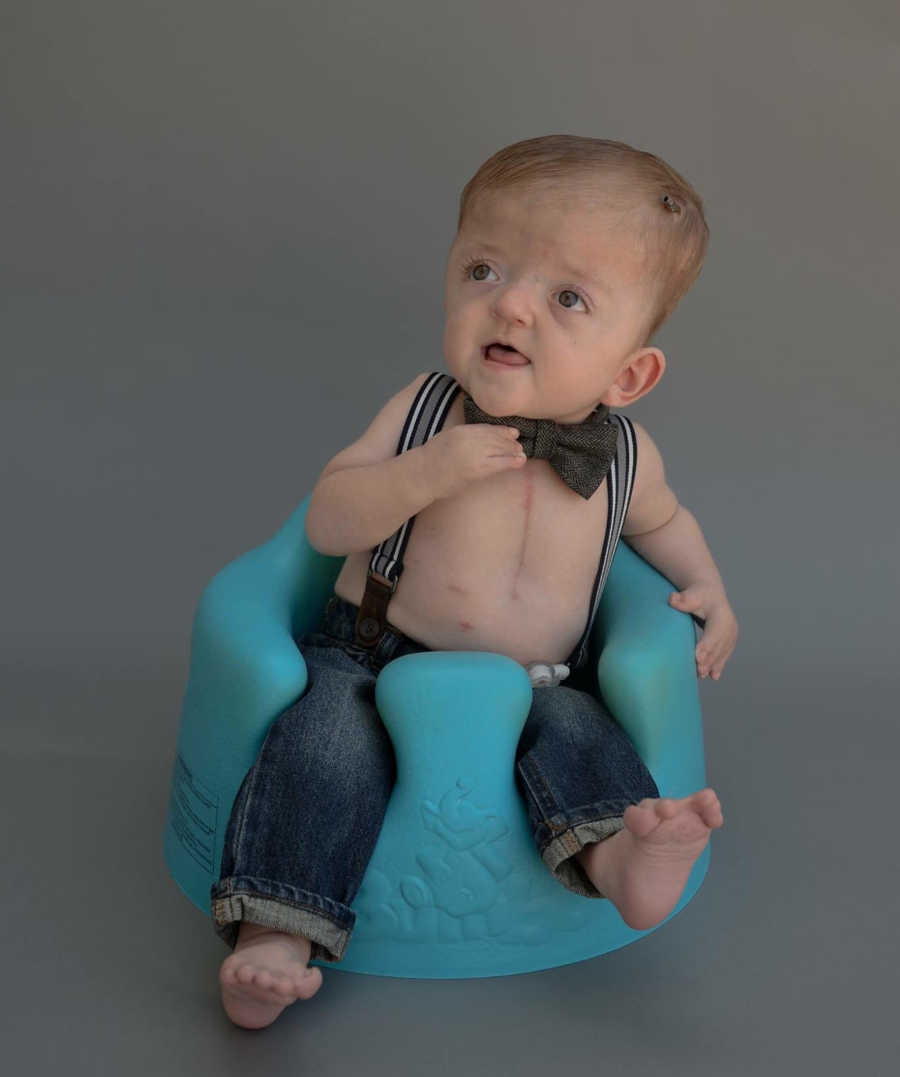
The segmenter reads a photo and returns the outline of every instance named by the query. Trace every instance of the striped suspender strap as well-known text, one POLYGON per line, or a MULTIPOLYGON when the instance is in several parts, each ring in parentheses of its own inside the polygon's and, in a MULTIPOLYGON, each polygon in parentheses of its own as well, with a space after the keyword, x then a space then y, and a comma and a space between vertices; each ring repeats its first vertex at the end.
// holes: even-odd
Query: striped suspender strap
POLYGON ((588 620, 580 641, 567 661, 572 672, 586 662, 591 632, 631 499, 635 479, 637 458, 636 437, 633 425, 623 414, 610 414, 610 419, 619 423, 616 453, 607 477, 608 511, 606 529, 597 573, 592 590, 588 620))
MULTIPOLYGON (((387 623, 387 607, 391 596, 396 589, 403 567, 403 558, 416 517, 412 516, 395 533, 375 547, 368 567, 366 585, 355 627, 355 643, 369 650, 374 649, 387 623), (379 579, 376 573, 385 579, 379 579)), ((408 413, 398 443, 396 455, 422 445, 442 429, 451 405, 462 387, 449 375, 433 371, 420 388, 408 413)))

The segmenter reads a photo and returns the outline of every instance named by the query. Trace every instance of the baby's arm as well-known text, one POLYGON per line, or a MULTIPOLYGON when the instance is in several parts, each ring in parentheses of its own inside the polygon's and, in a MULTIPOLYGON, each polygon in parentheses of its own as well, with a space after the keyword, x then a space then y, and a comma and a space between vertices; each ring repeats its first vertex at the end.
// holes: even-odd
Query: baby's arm
POLYGON ((435 499, 433 488, 423 468, 424 455, 420 447, 396 454, 399 433, 416 394, 428 375, 424 372, 387 401, 361 437, 332 458, 322 471, 311 494, 305 525, 308 541, 318 552, 332 556, 343 556, 372 549, 435 499))
POLYGON ((622 538, 681 590, 670 595, 670 601, 677 609, 696 615, 704 620, 704 631, 696 651, 698 671, 701 678, 710 674, 718 681, 725 663, 734 649, 738 633, 737 622, 726 596, 722 579, 695 517, 680 504, 665 480, 663 461, 658 450, 646 430, 637 423, 633 423, 637 439, 637 472, 631 501, 622 530, 622 538))
POLYGON ((428 373, 421 375, 389 400, 359 439, 336 455, 325 467, 312 492, 306 518, 306 534, 311 545, 319 552, 336 557, 371 550, 432 502, 453 496, 470 483, 508 469, 521 468, 526 459, 513 428, 484 423, 463 424, 442 429, 421 445, 396 454, 403 423, 428 373))

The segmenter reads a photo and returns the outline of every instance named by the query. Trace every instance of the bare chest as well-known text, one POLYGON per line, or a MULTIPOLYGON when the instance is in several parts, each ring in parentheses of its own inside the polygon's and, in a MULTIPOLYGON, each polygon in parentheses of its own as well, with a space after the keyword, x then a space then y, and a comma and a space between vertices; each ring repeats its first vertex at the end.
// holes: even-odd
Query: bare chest
MULTIPOLYGON (((522 468, 473 483, 455 497, 434 502, 416 516, 405 554, 403 573, 388 606, 388 620, 407 635, 436 650, 485 650, 505 654, 524 664, 532 661, 563 662, 577 643, 586 624, 592 586, 599 564, 608 511, 606 482, 587 501, 566 486, 546 461, 529 459, 522 468)), ((337 594, 358 605, 362 598, 371 551, 348 556, 334 587, 337 594)))

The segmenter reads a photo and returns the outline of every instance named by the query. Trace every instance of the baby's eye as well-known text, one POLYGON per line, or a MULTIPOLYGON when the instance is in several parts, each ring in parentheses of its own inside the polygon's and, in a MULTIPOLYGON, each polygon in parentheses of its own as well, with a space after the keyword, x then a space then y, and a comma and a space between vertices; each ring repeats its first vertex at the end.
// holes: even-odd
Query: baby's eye
MULTIPOLYGON (((486 263, 474 260, 467 263, 464 267, 463 274, 467 280, 470 276, 471 271, 483 269, 490 272, 490 268, 486 263)), ((474 279, 481 281, 487 278, 483 275, 477 275, 474 279)))
MULTIPOLYGON (((565 289, 560 292, 560 299, 564 296, 573 296, 575 301, 581 300, 583 303, 585 302, 582 296, 576 291, 569 289, 565 289)), ((571 309, 574 303, 570 302, 565 302, 561 304, 567 309, 571 309)))
MULTIPOLYGON (((463 276, 465 280, 473 279, 477 281, 483 281, 487 278, 487 274, 493 271, 488 264, 477 259, 472 259, 463 266, 463 276)), ((572 309, 579 299, 587 311, 587 302, 584 296, 572 289, 564 289, 559 293, 560 297, 573 296, 574 300, 561 302, 564 309, 572 309)))

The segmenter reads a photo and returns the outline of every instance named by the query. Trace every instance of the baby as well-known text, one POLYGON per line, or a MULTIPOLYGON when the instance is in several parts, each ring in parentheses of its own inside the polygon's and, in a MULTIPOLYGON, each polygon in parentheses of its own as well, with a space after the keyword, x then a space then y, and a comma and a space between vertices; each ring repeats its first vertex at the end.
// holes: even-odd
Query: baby
POLYGON ((393 752, 374 705, 374 678, 388 660, 419 650, 475 650, 505 654, 528 668, 553 669, 553 678, 534 679, 533 704, 517 750, 517 778, 542 858, 561 884, 581 895, 611 900, 626 924, 643 931, 661 922, 677 904, 692 867, 723 818, 717 795, 709 787, 679 799, 664 799, 628 739, 595 695, 558 683, 578 661, 597 598, 598 550, 612 552, 618 535, 676 585, 670 604, 704 623, 696 654, 698 676, 718 680, 737 640, 737 625, 720 576, 697 522, 667 485, 659 451, 644 427, 616 415, 655 388, 667 365, 660 348, 647 344, 699 275, 709 238, 700 196, 660 158, 617 142, 559 134, 514 143, 485 162, 463 190, 457 228, 446 267, 444 360, 458 387, 438 434, 398 454, 398 440, 430 374, 423 373, 385 403, 363 435, 328 462, 313 490, 306 519, 306 534, 315 550, 345 559, 319 630, 297 641, 310 673, 307 692, 275 721, 234 803, 219 880, 211 892, 216 931, 233 949, 219 973, 223 1005, 232 1022, 253 1029, 270 1024, 289 1003, 315 995, 323 978, 313 959, 341 960, 353 928, 352 902, 373 849, 395 777, 393 752), (400 584, 369 569, 372 551, 414 516, 400 584), (556 423, 575 446, 571 461, 553 459, 544 451, 556 423), (602 446, 578 455, 579 438, 600 429, 602 446), (615 457, 630 436, 630 455, 615 457), (615 470, 615 459, 637 462, 615 470))

